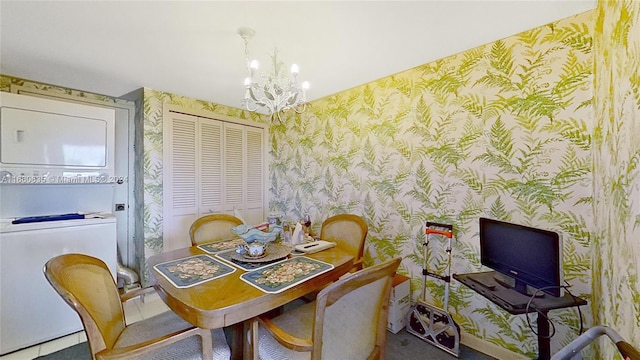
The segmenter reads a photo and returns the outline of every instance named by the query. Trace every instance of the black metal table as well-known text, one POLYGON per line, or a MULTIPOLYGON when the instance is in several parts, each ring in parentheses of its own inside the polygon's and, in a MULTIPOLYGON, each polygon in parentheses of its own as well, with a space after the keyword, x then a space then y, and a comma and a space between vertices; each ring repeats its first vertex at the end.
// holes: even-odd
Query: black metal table
POLYGON ((517 315, 529 312, 538 312, 537 321, 536 320, 538 331, 538 359, 543 360, 547 360, 551 358, 550 349, 549 326, 547 319, 547 315, 550 310, 586 305, 587 301, 583 299, 566 293, 561 297, 554 297, 546 294, 542 297, 535 297, 531 302, 529 309, 526 306, 531 297, 520 293, 514 290, 501 285, 495 280, 496 271, 461 274, 454 274, 453 278, 475 291, 511 314, 517 315))

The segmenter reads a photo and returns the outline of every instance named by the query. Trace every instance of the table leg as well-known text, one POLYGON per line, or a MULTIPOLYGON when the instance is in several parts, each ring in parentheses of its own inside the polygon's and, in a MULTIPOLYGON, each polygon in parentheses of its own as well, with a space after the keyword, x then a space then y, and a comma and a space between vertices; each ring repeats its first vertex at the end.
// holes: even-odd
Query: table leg
POLYGON ((550 352, 549 326, 549 324, 547 320, 548 312, 541 312, 537 314, 537 319, 538 345, 538 349, 539 353, 538 358, 540 360, 549 360, 551 355, 550 352))
POLYGON ((250 319, 243 322, 243 338, 244 342, 243 351, 243 359, 247 360, 252 359, 258 359, 257 349, 258 331, 258 323, 257 319, 250 319))
POLYGON ((243 360, 244 342, 244 325, 241 323, 231 325, 232 329, 231 354, 231 360, 243 360))

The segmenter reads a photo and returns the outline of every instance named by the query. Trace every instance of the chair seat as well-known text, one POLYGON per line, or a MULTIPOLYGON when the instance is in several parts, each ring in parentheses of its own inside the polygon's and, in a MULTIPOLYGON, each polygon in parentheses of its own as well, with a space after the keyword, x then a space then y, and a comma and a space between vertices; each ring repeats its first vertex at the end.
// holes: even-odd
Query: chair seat
MULTIPOLYGON (((193 326, 171 311, 167 311, 150 318, 133 323, 129 325, 124 329, 119 338, 114 345, 114 348, 121 348, 141 343, 149 340, 156 339, 170 333, 176 332, 190 328, 193 326)), ((167 347, 159 349, 140 358, 142 359, 157 360, 198 360, 202 359, 200 337, 192 336, 167 347)), ((212 330, 213 344, 213 360, 229 359, 231 354, 224 333, 223 329, 212 330)))
POLYGON ((297 307, 272 318, 267 314, 257 317, 252 323, 252 350, 261 360, 274 359, 301 359, 362 360, 366 359, 379 360, 384 358, 388 312, 388 304, 393 277, 402 259, 398 257, 359 271, 352 275, 339 280, 320 291, 315 301, 297 307))
MULTIPOLYGON (((311 339, 313 330, 314 314, 316 303, 315 302, 306 303, 291 310, 287 311, 271 320, 279 327, 286 332, 290 334, 295 334, 296 338, 311 339)), ((287 348, 279 343, 261 326, 258 331, 259 341, 259 358, 263 360, 278 359, 305 360, 310 359, 310 352, 298 352, 287 348)))
POLYGON ((80 317, 87 337, 92 358, 123 359, 198 359, 208 360, 217 359, 229 359, 231 354, 222 329, 212 331, 192 326, 170 311, 127 325, 122 303, 139 296, 155 291, 153 287, 138 289, 120 295, 111 271, 102 260, 85 254, 71 253, 57 256, 47 261, 44 267, 45 277, 64 301, 72 307, 80 317), (204 347, 201 339, 205 339, 204 347))

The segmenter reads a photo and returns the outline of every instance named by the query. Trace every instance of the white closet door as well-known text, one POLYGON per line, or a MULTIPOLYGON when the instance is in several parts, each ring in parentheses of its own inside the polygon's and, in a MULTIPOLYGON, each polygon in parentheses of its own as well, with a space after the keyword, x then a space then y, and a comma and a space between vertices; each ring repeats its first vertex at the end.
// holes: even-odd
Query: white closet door
POLYGON ((173 113, 173 119, 165 125, 163 175, 164 208, 163 223, 163 249, 167 251, 190 246, 188 231, 192 223, 198 217, 197 186, 197 173, 196 156, 197 152, 196 133, 199 118, 183 114, 173 113))
POLYGON ((264 201, 265 197, 264 193, 266 172, 264 151, 265 147, 264 129, 258 128, 246 127, 246 183, 245 187, 246 191, 246 221, 252 223, 260 223, 266 219, 266 215, 264 212, 264 201))
POLYGON ((247 223, 256 224, 265 221, 265 133, 263 128, 251 126, 209 118, 171 112, 164 123, 163 190, 163 245, 165 251, 190 246, 188 232, 191 225, 198 217, 211 213, 234 213, 234 209, 238 210, 247 223))
POLYGON ((223 195, 224 191, 223 182, 223 140, 222 136, 223 128, 223 122, 206 118, 200 118, 199 126, 200 152, 198 163, 200 167, 199 176, 200 181, 199 196, 199 214, 203 215, 207 213, 219 213, 224 212, 223 201, 223 195))
MULTIPOLYGON (((225 123, 224 130, 224 168, 225 190, 224 194, 225 208, 226 212, 233 213, 234 208, 240 211, 246 218, 245 207, 246 189, 245 185, 246 177, 245 173, 246 165, 245 148, 246 144, 245 131, 246 126, 230 123, 225 123)), ((249 222, 249 219, 245 218, 245 221, 249 222)))

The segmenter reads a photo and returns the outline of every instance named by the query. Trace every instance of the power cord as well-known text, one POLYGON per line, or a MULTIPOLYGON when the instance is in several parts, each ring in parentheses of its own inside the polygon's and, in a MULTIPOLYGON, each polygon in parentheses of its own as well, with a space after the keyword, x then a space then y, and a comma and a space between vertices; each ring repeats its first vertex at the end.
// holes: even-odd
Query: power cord
POLYGON ((565 281, 567 285, 563 287, 567 293, 571 296, 574 301, 574 304, 576 304, 577 310, 579 315, 580 323, 579 335, 580 335, 584 332, 584 328, 583 317, 580 307, 578 304, 578 299, 574 294, 569 291, 569 288, 572 286, 565 281))
MULTIPOLYGON (((531 324, 531 321, 529 317, 529 313, 531 308, 531 304, 538 294, 543 291, 553 289, 562 288, 571 296, 574 301, 576 308, 577 306, 580 322, 579 336, 584 332, 583 316, 579 305, 578 305, 578 298, 568 290, 571 285, 565 282, 568 285, 562 286, 550 286, 541 288, 536 290, 531 296, 526 306, 525 311, 526 318, 528 326, 535 335, 539 337, 539 333, 535 330, 531 324)), ((554 336, 556 331, 555 324, 542 312, 535 308, 533 308, 538 314, 538 316, 542 316, 549 324, 551 329, 552 330, 548 336, 540 337, 544 339, 549 339, 554 336)))

